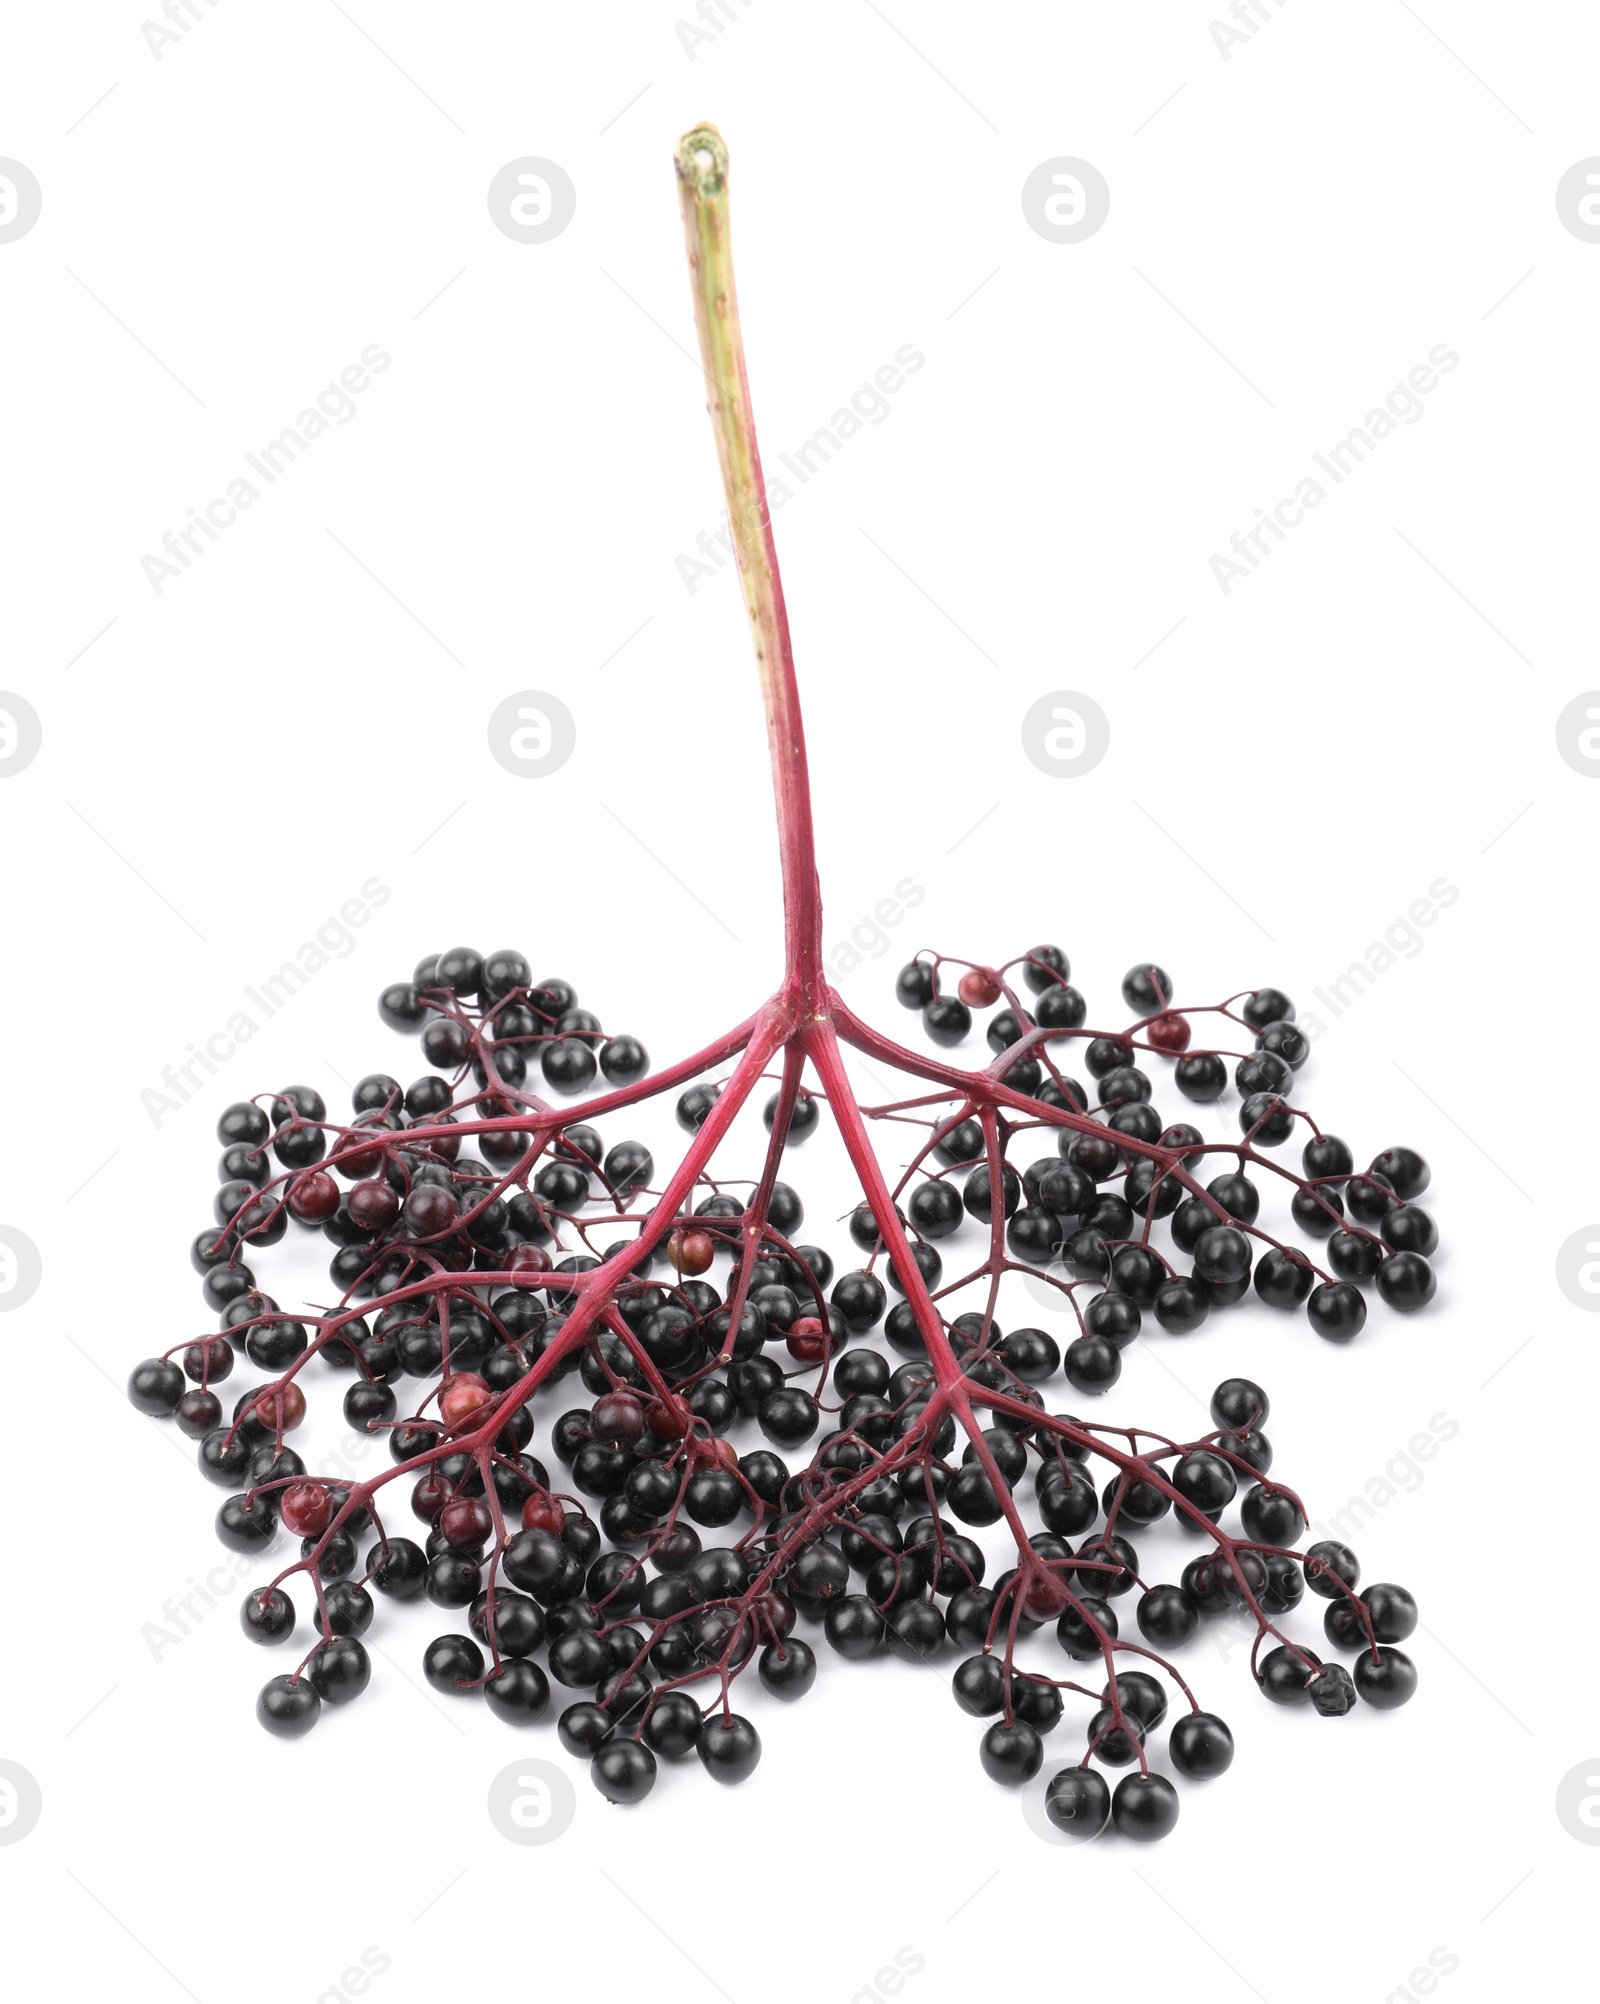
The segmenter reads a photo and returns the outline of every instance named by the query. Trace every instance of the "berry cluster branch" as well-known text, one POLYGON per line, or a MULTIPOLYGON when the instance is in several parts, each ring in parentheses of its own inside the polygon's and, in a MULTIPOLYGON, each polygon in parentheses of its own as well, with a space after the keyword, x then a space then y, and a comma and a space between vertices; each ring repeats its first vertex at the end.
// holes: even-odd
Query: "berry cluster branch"
POLYGON ((1402 1587, 1359 1585, 1356 1557, 1333 1540, 1300 1549, 1306 1505, 1271 1473, 1267 1394, 1244 1378, 1217 1386, 1210 1431, 1191 1441, 1047 1410, 1041 1387, 1060 1372, 1083 1399, 1107 1392, 1148 1311, 1161 1331, 1184 1335, 1249 1291, 1344 1342, 1365 1322, 1362 1278, 1403 1311, 1433 1295, 1426 1163, 1390 1148, 1366 1169, 1290 1095, 1310 1048, 1286 996, 1266 987, 1186 1008, 1153 962, 1123 979, 1129 1026, 1095 1032, 1062 949, 1044 944, 997 966, 919 953, 895 983, 936 1047, 964 1042, 983 1008, 992 1062, 977 1070, 895 1043, 852 1011, 825 979, 804 729, 745 369, 729 246, 726 151, 711 126, 680 142, 678 178, 710 413, 766 710, 783 881, 786 962, 780 987, 746 1020, 664 1071, 517 951, 431 955, 378 1006, 434 1067, 407 1087, 384 1072, 362 1079, 341 1122, 312 1087, 290 1086, 225 1110, 215 1220, 190 1251, 220 1325, 136 1366, 129 1395, 197 1440, 201 1472, 227 1489, 216 1530, 233 1549, 265 1555, 283 1529, 301 1549, 240 1608, 250 1638, 281 1645, 299 1626, 289 1587, 303 1581, 314 1608, 309 1649, 260 1693, 257 1717, 288 1738, 366 1689, 374 1595, 468 1612, 423 1655, 428 1681, 527 1726, 548 1713, 552 1680, 573 1692, 557 1731, 612 1802, 642 1800, 664 1760, 694 1752, 716 1780, 742 1780, 760 1759, 760 1735, 732 1701, 750 1666, 771 1696, 800 1698, 819 1675, 805 1621, 848 1661, 887 1651, 924 1666, 957 1646, 956 1702, 987 1725, 979 1754, 996 1780, 1030 1782, 1070 1700, 1089 1702, 1083 1753, 1049 1781, 1045 1812, 1065 1832, 1159 1838, 1176 1822, 1178 1795, 1147 1749, 1178 1693, 1166 1756, 1180 1775, 1211 1777, 1232 1761, 1232 1735, 1170 1660, 1208 1617, 1232 1612, 1253 1625, 1252 1674, 1267 1697, 1332 1715, 1409 1698, 1415 1604, 1402 1587), (862 1192, 848 1229, 864 1260, 836 1276, 833 1256, 799 1238, 805 1208, 782 1172, 826 1114, 862 1192), (344 1373, 346 1423, 387 1442, 390 1464, 359 1481, 312 1475, 292 1443, 322 1373, 344 1373), (294 1226, 332 1241, 332 1303, 291 1315, 258 1285, 253 1264, 294 1226), (642 1141, 604 1142, 596 1125, 670 1095, 688 1144, 664 1177, 642 1141), (1153 1061, 1198 1105, 1239 1090, 1239 1139, 1220 1142, 1154 1111, 1153 1061), (1062 1350, 1045 1329, 1000 1327, 1001 1290, 1018 1276, 1073 1313, 1080 1334, 1062 1350), (1154 1577, 1129 1540, 1168 1519, 1200 1547, 1175 1583, 1154 1577), (1325 1633, 1355 1664, 1326 1663, 1279 1625, 1308 1589, 1326 1600, 1325 1633), (740 1114, 768 1087, 759 1173, 734 1176, 724 1164, 740 1114), (1292 1219, 1328 1263, 1267 1229, 1252 1171, 1289 1186, 1292 1219), (907 1095, 864 1108, 846 1069, 849 1051, 898 1072, 907 1095), (1070 1664, 1099 1666, 1089 1683, 1041 1667, 1032 1638, 1049 1624, 1070 1664), (971 1219, 983 1244, 947 1279, 939 1246, 971 1219), (242 1351, 265 1376, 225 1410, 218 1392, 242 1351), (1244 1033, 1245 1051, 1192 1047, 1212 1018, 1244 1033), (993 1529, 1011 1563, 992 1582, 980 1532, 993 1529), (1132 1593, 1140 1640, 1122 1633, 1116 1603, 1132 1593), (1304 1129, 1300 1172, 1272 1154, 1304 1129), (730 1436, 753 1423, 769 1444, 740 1451, 730 1436), (573 1375, 587 1402, 551 1413, 573 1375), (891 1168, 872 1128, 911 1151, 891 1168), (1013 1158, 1030 1137, 1050 1152, 1018 1169, 1013 1158), (1066 1067, 1081 1054, 1098 1103, 1066 1067), (406 1504, 427 1542, 402 1535, 406 1504))

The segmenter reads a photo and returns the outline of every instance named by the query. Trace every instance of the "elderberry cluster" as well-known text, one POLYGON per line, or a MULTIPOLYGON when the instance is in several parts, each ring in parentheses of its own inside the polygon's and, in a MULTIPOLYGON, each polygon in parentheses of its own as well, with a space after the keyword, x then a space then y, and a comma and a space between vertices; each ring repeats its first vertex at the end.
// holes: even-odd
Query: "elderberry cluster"
MULTIPOLYGON (((1166 1668, 1186 1704, 1167 1741, 1171 1766, 1195 1778, 1225 1770, 1233 1740, 1160 1656, 1227 1611, 1256 1624, 1256 1677, 1267 1697, 1332 1714, 1410 1696, 1411 1596, 1384 1584, 1358 1596, 1355 1557, 1332 1543, 1294 1551, 1307 1519, 1297 1496, 1272 1478, 1265 1392, 1241 1379, 1218 1387, 1214 1432, 1189 1444, 1045 1410, 1044 1384, 1104 1392, 1148 1309, 1165 1329, 1188 1329, 1248 1286, 1266 1110, 1242 1113, 1244 1141, 1219 1145, 1160 1122, 1134 1054, 1183 1048, 1161 969, 1134 969, 1123 994, 1146 1017, 1116 1038, 1086 1033, 1100 1107, 1055 1068, 1050 1048, 1086 1015, 1058 948, 1025 960, 1041 1036, 993 971, 970 968, 947 1002, 936 962, 915 961, 898 983, 940 1042, 968 1032, 971 1007, 1008 1002, 987 1027, 1005 1103, 980 1073, 887 1113, 924 1130, 902 1181, 911 1265, 885 1258, 879 1219, 862 1203, 848 1221, 864 1262, 839 1273, 824 1247, 799 1242, 805 1207, 775 1167, 817 1128, 825 1102, 789 1063, 764 1107, 769 1162, 756 1182, 716 1175, 710 1147, 667 1211, 650 1149, 561 1114, 527 1087, 532 1064, 563 1095, 607 1077, 611 1110, 656 1091, 638 1039, 607 1035, 564 980, 534 981, 522 955, 454 949, 382 993, 379 1012, 436 1066, 405 1088, 385 1073, 361 1079, 344 1123, 305 1085, 226 1109, 214 1220, 190 1249, 217 1327, 135 1367, 130 1398, 195 1438, 201 1472, 227 1490, 215 1526, 230 1549, 264 1555, 286 1532, 300 1556, 244 1598, 240 1623, 254 1642, 281 1646, 301 1628, 286 1582, 302 1577, 314 1603, 307 1655, 260 1692, 258 1719, 291 1738, 367 1688, 376 1600, 424 1601, 464 1618, 422 1651, 426 1680, 519 1726, 545 1718, 559 1685, 558 1735, 612 1802, 640 1801, 665 1761, 695 1753, 715 1780, 740 1781, 758 1764, 761 1737, 729 1695, 751 1664, 770 1697, 802 1698, 819 1674, 806 1623, 847 1661, 887 1653, 922 1666, 963 1649, 952 1685, 962 1710, 989 1719, 980 1758, 1000 1782, 1031 1781, 1071 1697, 1088 1701, 1084 1755, 1049 1783, 1045 1812, 1064 1829, 1156 1838, 1177 1818, 1172 1782, 1150 1771, 1144 1748, 1167 1714, 1166 1668), (290 1442, 321 1374, 343 1377, 347 1425, 386 1440, 392 1466, 359 1484, 313 1476, 290 1442), (293 1225, 331 1242, 335 1307, 292 1314, 261 1288, 252 1265, 293 1225), (1014 1268, 1055 1288, 1083 1326, 1065 1352, 1044 1329, 1000 1327, 994 1288, 1014 1268), (1328 1640, 1358 1652, 1353 1678, 1277 1628, 1308 1586, 1329 1599, 1328 1640), (1168 1520, 1204 1544, 1172 1583, 1149 1582, 1128 1536, 1168 1520), (1101 1666, 1091 1685, 1020 1660, 1046 1625, 1069 1660, 1101 1666), (972 1220, 988 1254, 948 1281, 937 1248, 972 1220), (1044 1125, 1060 1146, 1018 1174, 1006 1158, 1014 1140, 1044 1125), (1166 1216, 1195 1273, 1178 1277, 1149 1234, 1166 1216), (1189 1166, 1215 1147, 1235 1163, 1201 1191, 1189 1166), (267 1376, 222 1405, 239 1354, 267 1376), (1139 1642, 1120 1634, 1117 1602, 1134 1589, 1139 1642), (936 1327, 959 1376, 953 1389, 922 1331, 936 1327), (1094 1763, 1138 1768, 1110 1787, 1094 1763)), ((1359 1178, 1341 1142, 1313 1133, 1322 1155, 1293 1200, 1381 1225, 1389 1263, 1428 1171, 1409 1151, 1391 1150, 1359 1178)), ((1242 1005, 1277 1073, 1240 1076, 1278 1106, 1299 1048, 1286 999, 1263 989, 1242 1005)), ((681 1070, 665 1085, 692 1148, 716 1133, 729 1083, 681 1070)), ((1280 1307, 1308 1297, 1299 1256, 1269 1242, 1254 1270, 1257 1293, 1280 1307)))
MULTIPOLYGON (((1002 1107, 995 1119, 996 1178, 986 1128, 968 1108, 936 1127, 900 1216, 917 1241, 916 1258, 930 1289, 937 1290, 945 1267, 934 1241, 954 1232, 967 1216, 989 1225, 999 1210, 1010 1266, 1074 1275, 1099 1290, 1079 1318, 1083 1332, 1067 1351, 1066 1374, 1080 1392, 1104 1391, 1119 1375, 1118 1351, 1139 1335, 1146 1313, 1167 1333, 1185 1335, 1250 1291, 1276 1310, 1304 1307, 1314 1330, 1330 1342, 1349 1342, 1365 1325, 1367 1304, 1358 1282, 1372 1279, 1389 1308, 1409 1314, 1434 1298, 1437 1226, 1416 1201, 1431 1181, 1428 1163, 1410 1147, 1388 1147, 1358 1174, 1352 1149, 1295 1103, 1294 1085, 1311 1051, 1286 994, 1266 987, 1202 1008, 1174 1006, 1171 977, 1152 962, 1126 973, 1120 992, 1138 1020, 1115 1033, 1087 1028, 1087 1007, 1060 947, 1039 945, 1019 962, 1034 1005, 1023 1010, 1000 972, 927 955, 901 968, 895 990, 937 1046, 952 1047, 969 1037, 975 1009, 1002 1003, 984 1027, 997 1078, 1018 1096, 1083 1117, 1052 1130, 1057 1148, 1018 1171, 1007 1158, 1015 1141, 1039 1128, 1024 1108, 1002 1107), (1171 1060, 1173 1084, 1192 1103, 1218 1102, 1234 1084, 1240 1141, 1208 1141, 1190 1121, 1167 1123, 1153 1104, 1155 1084, 1140 1058, 1171 1060), (1307 1239, 1325 1241, 1326 1271, 1304 1248, 1272 1236, 1259 1221, 1262 1189, 1246 1170, 1289 1187, 1289 1219, 1307 1239), (1192 1048, 1195 1017, 1236 1023, 1252 1040, 1246 1052, 1192 1048), (1055 1060, 1079 1043, 1096 1099, 1055 1060), (1273 1157, 1299 1130, 1304 1134, 1299 1175, 1273 1157), (1165 1219, 1186 1271, 1154 1243, 1154 1226, 1165 1219), (966 965, 951 994, 940 977, 950 965, 966 965)), ((852 1235, 868 1251, 881 1243, 876 1219, 864 1204, 852 1221, 852 1235)), ((908 1309, 890 1318, 889 1338, 915 1333, 908 1309)), ((1060 1292, 1076 1306, 1077 1287, 1063 1282, 1060 1292)))

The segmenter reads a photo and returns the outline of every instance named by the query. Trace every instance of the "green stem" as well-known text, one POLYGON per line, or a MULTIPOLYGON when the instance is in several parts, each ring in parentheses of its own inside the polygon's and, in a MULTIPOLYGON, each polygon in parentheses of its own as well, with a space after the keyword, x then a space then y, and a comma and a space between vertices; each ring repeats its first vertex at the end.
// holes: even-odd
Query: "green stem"
POLYGON ((787 618, 751 405, 739 321, 731 251, 726 148, 715 126, 702 125, 683 135, 675 154, 697 327, 730 529, 755 647, 769 735, 784 889, 786 974, 808 1004, 822 1000, 821 913, 804 733, 787 618))

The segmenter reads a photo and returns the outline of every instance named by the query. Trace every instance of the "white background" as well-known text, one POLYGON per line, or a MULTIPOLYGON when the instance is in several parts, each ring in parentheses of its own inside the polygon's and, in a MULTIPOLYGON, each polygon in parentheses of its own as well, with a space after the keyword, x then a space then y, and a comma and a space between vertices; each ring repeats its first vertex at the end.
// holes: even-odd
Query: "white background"
MULTIPOLYGON (((1284 5, 1223 59, 1200 0, 1115 9, 755 1, 690 60, 672 0, 573 8, 221 0, 156 61, 132 5, 11 11, 0 148, 39 176, 42 219, 1 253, 9 687, 42 716, 42 755, 0 788, 7 894, 1 1218, 42 1248, 43 1286, 2 1323, 11 1416, 0 1491, 11 1536, 0 1750, 39 1779, 43 1820, 0 1860, 9 1970, 28 1995, 312 2001, 375 1947, 379 1998, 621 1981, 668 1999, 852 1998, 905 1946, 924 1959, 906 1997, 1134 1982, 1212 2000, 1487 1999, 1572 1980, 1597 1860, 1556 1819, 1556 1784, 1599 1749, 1587 1567, 1593 1328, 1555 1287, 1556 1248, 1595 1215, 1589 898, 1596 794, 1556 754, 1557 714, 1599 679, 1591 637, 1597 248, 1560 226, 1556 181, 1592 153, 1600 25, 1576 4, 1516 16, 1478 0, 1284 5), (1124 967, 1157 957, 1196 1002, 1269 980, 1310 1001, 1441 876, 1460 899, 1317 1043, 1303 1094, 1364 1156, 1397 1139, 1425 1150, 1445 1247, 1435 1308, 1336 1351, 1256 1305, 1130 1352, 1105 1414, 1193 1433, 1215 1380, 1247 1370, 1270 1388, 1279 1468, 1321 1516, 1360 1494, 1438 1413, 1460 1430, 1358 1539, 1369 1577, 1405 1581, 1422 1603, 1414 1705, 1330 1723, 1265 1705, 1239 1653, 1203 1636, 1182 1661, 1240 1750, 1162 1848, 1049 1849, 984 1777, 942 1674, 825 1662, 817 1692, 793 1712, 748 1699, 767 1751, 741 1793, 674 1771, 640 1813, 612 1812, 555 1745, 424 1693, 416 1665, 436 1611, 381 1612, 374 1690, 296 1745, 267 1740, 250 1716, 269 1659, 238 1634, 235 1592, 157 1660, 147 1626, 216 1561, 213 1492, 121 1397, 130 1364, 206 1326, 185 1245, 210 1212, 216 1112, 243 1093, 417 1065, 374 1015, 376 990, 448 942, 519 946, 665 1061, 746 1012, 777 975, 779 926, 762 731, 741 605, 728 572, 687 591, 674 562, 721 511, 697 368, 670 156, 678 132, 709 115, 728 137, 750 378, 770 464, 910 341, 927 365, 777 520, 812 743, 831 943, 909 876, 926 891, 914 921, 840 988, 894 1034, 893 969, 917 945, 993 959, 1057 938, 1108 1027, 1124 967), (394 360, 330 434, 158 596, 140 563, 372 342, 394 360), (372 876, 393 892, 367 928, 189 1103, 155 1124, 140 1097, 372 876), (1461 364, 1284 545, 1225 596, 1208 564, 1440 342, 1461 364), (513 1849, 486 1819, 488 1781, 530 1748, 575 1775, 578 1819, 548 1850, 513 1849), (513 778, 487 755, 488 713, 524 688, 556 692, 577 717, 576 755, 548 780, 513 778), (1110 756, 1077 782, 1046 777, 1023 758, 1022 713, 1060 688, 1090 692, 1111 718, 1110 756), (579 191, 574 225, 546 246, 514 244, 489 222, 490 176, 529 153, 560 161, 579 191), (1107 226, 1080 246, 1047 243, 1023 219, 1023 179, 1058 154, 1092 160, 1112 188, 1107 226), (1436 1948, 1452 1974, 1402 1991, 1436 1948)), ((818 1142, 793 1175, 835 1253, 852 1191, 818 1142)), ((1166 1578, 1190 1551, 1149 1540, 1166 1578)), ((1075 1759, 1076 1712, 1050 1746, 1075 1759)))

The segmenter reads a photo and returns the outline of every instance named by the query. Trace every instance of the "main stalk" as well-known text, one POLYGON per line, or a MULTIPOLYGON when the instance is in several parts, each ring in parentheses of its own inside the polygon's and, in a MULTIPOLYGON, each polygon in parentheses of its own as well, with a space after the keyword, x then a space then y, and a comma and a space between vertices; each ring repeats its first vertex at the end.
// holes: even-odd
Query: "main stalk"
POLYGON ((821 912, 804 732, 787 617, 746 374, 731 253, 726 148, 716 127, 706 123, 683 135, 675 155, 698 334, 728 518, 758 664, 771 756, 784 893, 786 978, 804 1008, 822 1001, 821 912))

